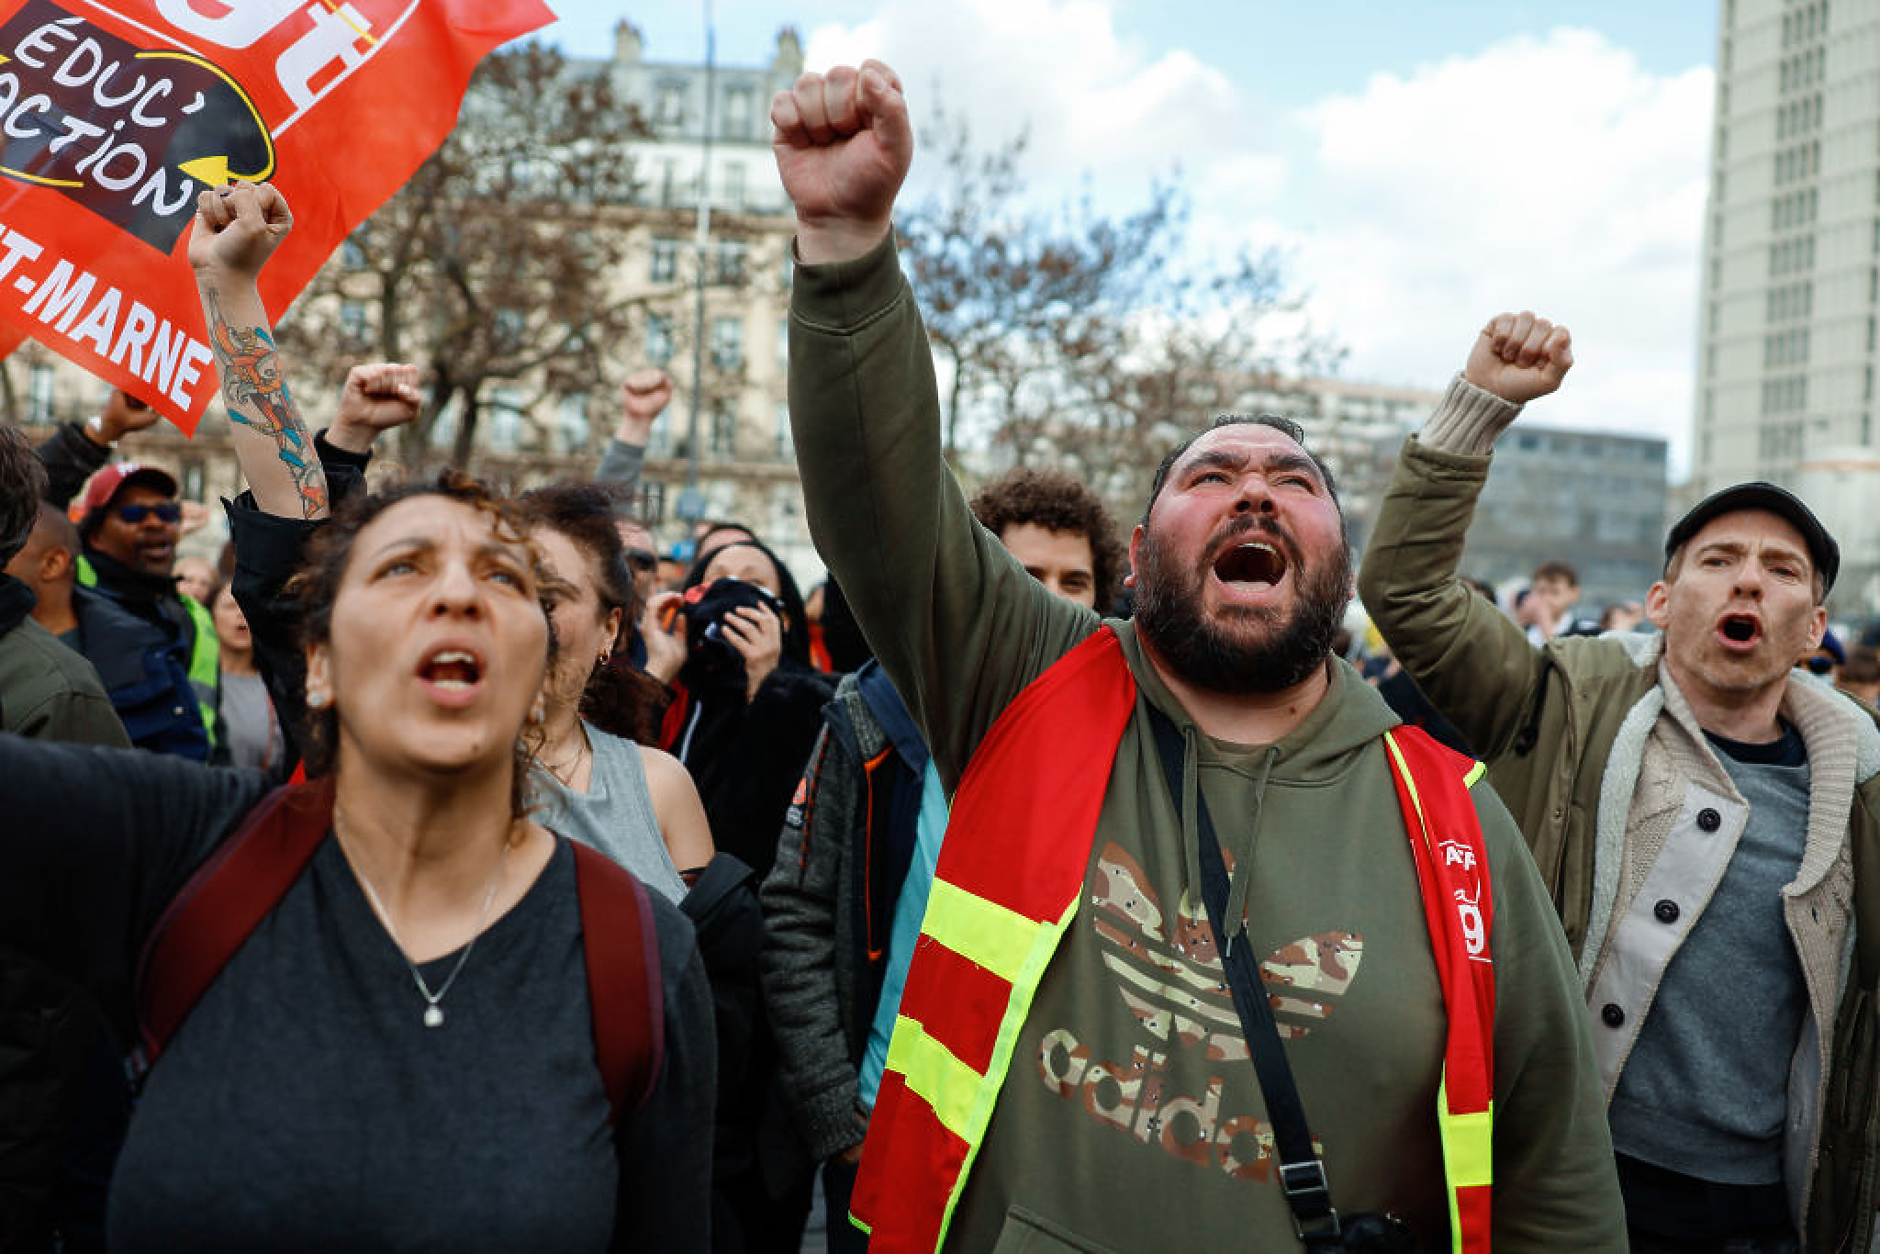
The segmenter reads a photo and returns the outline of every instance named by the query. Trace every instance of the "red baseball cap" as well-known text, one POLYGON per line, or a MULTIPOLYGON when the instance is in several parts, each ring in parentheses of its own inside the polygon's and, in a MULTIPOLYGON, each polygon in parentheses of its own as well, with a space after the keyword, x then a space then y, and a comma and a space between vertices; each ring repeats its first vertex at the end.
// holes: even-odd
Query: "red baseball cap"
POLYGON ((88 483, 83 500, 85 513, 89 515, 107 507, 124 486, 135 484, 151 487, 172 498, 179 494, 178 481, 167 472, 157 467, 133 461, 126 461, 111 464, 98 471, 88 483))

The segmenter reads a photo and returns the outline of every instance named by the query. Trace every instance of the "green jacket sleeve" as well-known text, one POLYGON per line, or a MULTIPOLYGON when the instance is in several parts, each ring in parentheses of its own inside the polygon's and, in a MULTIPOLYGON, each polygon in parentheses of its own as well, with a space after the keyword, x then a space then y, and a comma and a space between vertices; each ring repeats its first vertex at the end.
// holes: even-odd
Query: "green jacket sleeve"
MULTIPOLYGON (((1390 649, 1421 690, 1486 761, 1502 757, 1525 722, 1546 670, 1542 654, 1507 616, 1460 581, 1458 574, 1467 529, 1490 463, 1488 456, 1442 451, 1413 436, 1408 439, 1389 488, 1383 498, 1359 574, 1358 587, 1364 607, 1390 649)), ((1431 422, 1438 422, 1456 401, 1459 380, 1431 422)))
POLYGON ((892 682, 922 726, 947 791, 953 791, 976 743, 1025 684, 1098 626, 1098 616, 1046 592, 974 519, 941 454, 939 398, 925 331, 890 241, 852 262, 796 267, 792 298, 789 377, 790 411, 811 534, 892 682))
POLYGON ((1627 1247, 1624 1215, 1586 1010, 1567 945, 1547 894, 1509 814, 1491 788, 1478 784, 1473 792, 1489 855, 1494 897, 1491 944, 1496 982, 1493 1241, 1497 1250, 1575 1249, 1624 1251, 1627 1247))

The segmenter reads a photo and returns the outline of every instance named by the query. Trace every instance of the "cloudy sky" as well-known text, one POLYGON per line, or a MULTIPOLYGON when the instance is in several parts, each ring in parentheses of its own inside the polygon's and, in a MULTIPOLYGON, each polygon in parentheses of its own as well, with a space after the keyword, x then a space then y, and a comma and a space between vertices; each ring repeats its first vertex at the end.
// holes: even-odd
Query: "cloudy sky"
MULTIPOLYGON (((767 62, 780 26, 796 26, 812 69, 875 55, 901 73, 917 120, 940 97, 988 142, 1029 126, 1033 193, 1054 204, 1088 186, 1112 214, 1137 207, 1152 177, 1180 169, 1197 204, 1197 235, 1228 251, 1242 243, 1280 246, 1317 322, 1347 346, 1346 378, 1438 388, 1460 364, 1482 320, 1502 308, 1533 308, 1572 327, 1579 362, 1563 393, 1534 408, 1534 421, 1663 435, 1672 441, 1674 476, 1688 464, 1698 280, 1717 18, 1715 0, 1582 0, 1572 6, 1442 0, 1416 5, 1307 0, 871 0, 717 0, 713 13, 720 64, 767 62)), ((696 63, 704 58, 705 4, 667 0, 623 15, 642 30, 648 60, 696 63)), ((548 0, 562 19, 543 34, 573 52, 606 50, 621 10, 613 0, 548 0)))

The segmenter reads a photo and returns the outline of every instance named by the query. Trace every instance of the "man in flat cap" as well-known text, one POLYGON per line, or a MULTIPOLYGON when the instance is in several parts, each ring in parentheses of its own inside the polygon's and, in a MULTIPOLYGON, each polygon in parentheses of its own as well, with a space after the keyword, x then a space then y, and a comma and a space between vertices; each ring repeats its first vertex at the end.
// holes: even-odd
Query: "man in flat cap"
POLYGON ((1494 442, 1527 402, 1556 389, 1572 358, 1567 330, 1523 312, 1493 319, 1427 425, 1407 442, 1358 578, 1362 599, 1396 658, 1490 765, 1490 779, 1515 815, 1559 910, 1586 992, 1633 1250, 1867 1250, 1874 1228, 1880 1129, 1880 1021, 1880 733, 1869 715, 1793 665, 1820 642, 1840 554, 1834 540, 1802 500, 1772 483, 1740 483, 1704 499, 1669 530, 1663 577, 1650 588, 1646 611, 1661 634, 1555 639, 1538 648, 1455 574, 1494 442), (1533 381, 1511 392, 1506 377, 1533 381))

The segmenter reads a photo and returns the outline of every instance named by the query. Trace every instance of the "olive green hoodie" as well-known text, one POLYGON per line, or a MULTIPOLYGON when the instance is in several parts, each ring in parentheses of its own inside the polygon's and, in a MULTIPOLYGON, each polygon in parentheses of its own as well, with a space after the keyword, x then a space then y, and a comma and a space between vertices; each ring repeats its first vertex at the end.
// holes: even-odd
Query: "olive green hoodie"
MULTIPOLYGON (((1273 1181, 1263 1105, 1199 901, 1193 791, 1205 796, 1245 904, 1246 938, 1256 949, 1339 1208, 1397 1211, 1428 1241, 1447 1231, 1435 1118, 1444 1018, 1414 869, 1379 737, 1397 720, 1347 665, 1333 661, 1331 692, 1294 732, 1274 746, 1221 745, 1199 734, 1148 663, 1130 623, 1114 623, 1141 695, 1181 726, 1189 748, 1182 810, 1168 794, 1142 705, 1123 732, 1091 846, 1081 907, 1040 985, 950 1231, 948 1248, 981 1250, 1024 1239, 1027 1248, 1162 1249, 1198 1242, 1278 1250, 1295 1241, 1284 1201, 1273 1181)), ((947 788, 955 787, 975 747, 1017 692, 1100 624, 1096 615, 1047 593, 974 521, 940 456, 938 406, 929 353, 911 295, 887 245, 857 262, 797 269, 791 336, 791 408, 812 533, 888 673, 923 727, 947 788)), ((1623 1248, 1623 1228, 1588 1036, 1564 939, 1511 821, 1489 789, 1474 791, 1487 845, 1495 907, 1491 944, 1497 972, 1494 1238, 1507 1248, 1623 1248)))

